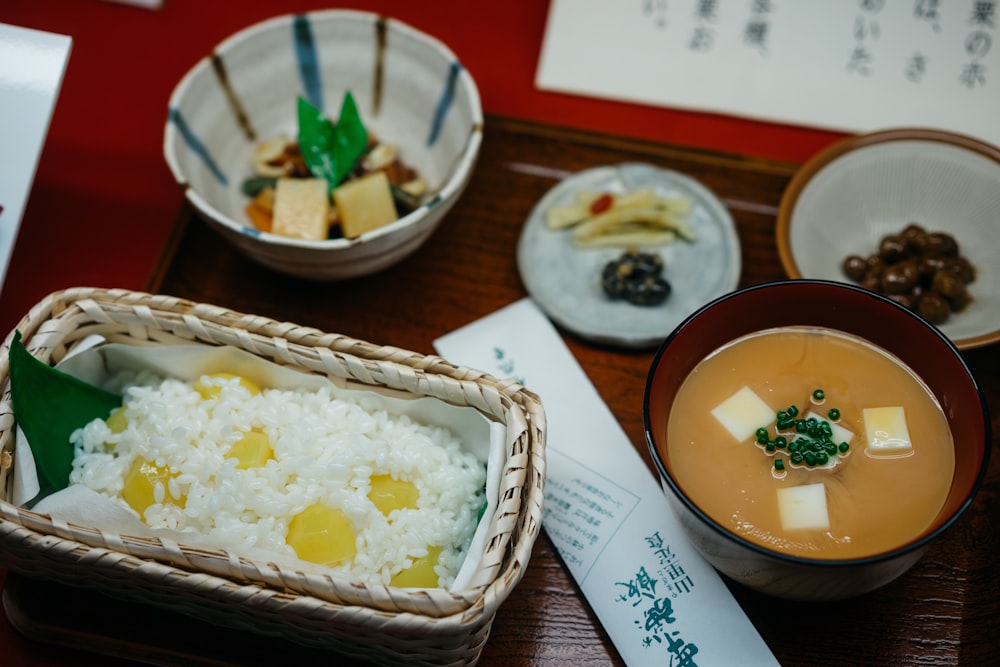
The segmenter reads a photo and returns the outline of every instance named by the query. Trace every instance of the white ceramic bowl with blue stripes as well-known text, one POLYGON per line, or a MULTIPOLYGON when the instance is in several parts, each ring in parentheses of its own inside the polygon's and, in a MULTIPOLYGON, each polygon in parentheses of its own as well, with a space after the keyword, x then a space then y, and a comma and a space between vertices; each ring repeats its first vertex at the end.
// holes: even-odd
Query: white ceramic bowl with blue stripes
POLYGON ((313 280, 337 280, 374 273, 403 260, 428 239, 469 182, 481 144, 483 120, 478 89, 472 77, 444 43, 401 22, 371 13, 349 10, 326 10, 277 17, 244 29, 223 41, 184 76, 170 97, 164 142, 164 157, 190 203, 201 216, 248 257, 275 271, 313 280), (383 140, 398 145, 404 160, 420 172, 434 193, 421 207, 395 222, 352 239, 308 241, 258 231, 243 212, 248 200, 240 186, 251 173, 251 155, 257 142, 280 135, 297 136, 296 99, 302 95, 335 119, 346 90, 353 94, 365 125, 383 140))

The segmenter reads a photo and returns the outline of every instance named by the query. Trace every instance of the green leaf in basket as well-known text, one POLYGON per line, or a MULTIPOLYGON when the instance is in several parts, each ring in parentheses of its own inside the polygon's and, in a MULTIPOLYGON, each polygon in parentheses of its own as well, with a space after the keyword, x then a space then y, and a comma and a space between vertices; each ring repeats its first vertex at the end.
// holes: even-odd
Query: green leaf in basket
POLYGON ((69 439, 72 432, 96 418, 106 419, 113 410, 122 404, 121 397, 85 382, 48 365, 35 357, 24 347, 19 330, 15 332, 9 355, 11 394, 15 418, 30 445, 42 486, 52 491, 58 491, 68 486, 74 453, 69 439))
POLYGON ((362 122, 352 94, 348 91, 344 97, 336 126, 317 108, 304 98, 299 97, 297 110, 299 143, 302 156, 314 177, 327 179, 330 192, 339 185, 353 169, 367 148, 368 134, 362 122))

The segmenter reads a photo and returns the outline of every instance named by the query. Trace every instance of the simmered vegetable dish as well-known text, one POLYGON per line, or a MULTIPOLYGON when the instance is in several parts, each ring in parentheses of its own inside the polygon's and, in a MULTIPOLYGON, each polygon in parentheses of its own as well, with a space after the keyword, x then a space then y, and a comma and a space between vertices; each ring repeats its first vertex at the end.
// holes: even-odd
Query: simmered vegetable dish
POLYGON ((303 98, 298 98, 298 134, 297 138, 275 137, 258 144, 252 158, 254 176, 244 181, 243 190, 251 199, 245 209, 253 225, 262 231, 304 239, 352 238, 395 221, 419 206, 427 192, 427 184, 416 171, 401 160, 397 146, 382 142, 365 128, 349 91, 345 96, 337 123, 333 123, 318 109, 303 98))

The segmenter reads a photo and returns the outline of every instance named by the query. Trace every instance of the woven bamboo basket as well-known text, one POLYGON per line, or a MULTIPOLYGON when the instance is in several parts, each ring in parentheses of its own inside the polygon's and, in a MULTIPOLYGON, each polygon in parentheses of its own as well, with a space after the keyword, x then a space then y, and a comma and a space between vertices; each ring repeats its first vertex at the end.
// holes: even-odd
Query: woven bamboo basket
POLYGON ((325 575, 305 574, 270 563, 248 560, 225 551, 193 547, 156 538, 109 534, 95 528, 70 524, 11 504, 13 461, 17 456, 7 354, 15 332, 6 337, 0 365, 0 566, 23 574, 96 590, 121 599, 141 601, 221 625, 268 635, 386 665, 471 665, 477 663, 498 608, 522 577, 540 528, 545 465, 545 418, 540 399, 519 384, 396 347, 379 346, 347 337, 174 297, 121 290, 75 288, 52 294, 33 308, 17 326, 30 353, 53 365, 93 333, 112 343, 146 346, 184 345, 231 346, 300 371, 472 407, 506 427, 505 456, 497 509, 492 517, 484 554, 469 584, 461 590, 411 589, 365 585, 325 575))

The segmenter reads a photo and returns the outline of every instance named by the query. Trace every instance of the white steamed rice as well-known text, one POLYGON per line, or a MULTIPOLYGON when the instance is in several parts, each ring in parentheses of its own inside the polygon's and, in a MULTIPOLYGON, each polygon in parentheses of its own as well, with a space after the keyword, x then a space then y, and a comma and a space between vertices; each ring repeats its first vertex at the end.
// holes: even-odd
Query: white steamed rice
POLYGON ((177 473, 166 488, 156 488, 157 502, 148 508, 143 518, 150 527, 195 532, 238 554, 242 548, 295 558, 295 551, 284 542, 291 517, 318 502, 341 509, 355 527, 357 554, 352 561, 331 567, 331 571, 367 584, 388 584, 392 576, 427 554, 428 545, 443 546, 438 563, 439 586, 449 587, 462 564, 484 501, 485 466, 446 428, 421 424, 407 417, 388 414, 376 395, 361 391, 349 400, 334 397, 329 390, 265 390, 254 396, 234 378, 220 381, 223 390, 218 400, 204 400, 191 382, 160 378, 146 371, 120 378, 128 427, 114 435, 104 420, 95 420, 72 435, 76 453, 70 482, 84 485, 127 507, 121 496, 126 474, 136 456, 177 473), (382 474, 413 482, 419 491, 418 508, 395 510, 386 518, 368 498, 371 476, 382 474), (236 469, 236 461, 225 457, 230 447, 246 430, 262 429, 270 438, 275 457, 260 468, 236 469), (186 496, 184 507, 159 499, 186 496))

